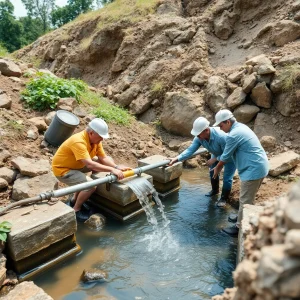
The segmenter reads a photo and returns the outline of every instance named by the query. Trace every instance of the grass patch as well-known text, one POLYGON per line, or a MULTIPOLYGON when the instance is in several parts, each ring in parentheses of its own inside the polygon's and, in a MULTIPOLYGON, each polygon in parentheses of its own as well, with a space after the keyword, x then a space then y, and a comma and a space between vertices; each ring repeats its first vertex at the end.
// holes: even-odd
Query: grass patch
POLYGON ((85 38, 81 40, 79 47, 83 50, 86 50, 90 45, 93 39, 93 36, 91 36, 86 38, 85 38))
POLYGON ((300 78, 300 65, 296 64, 292 65, 290 65, 285 67, 281 73, 279 77, 282 82, 282 90, 285 92, 293 92, 295 88, 295 84, 297 83, 300 78))
POLYGON ((9 55, 9 53, 7 49, 2 45, 0 43, 0 55, 1 57, 5 57, 9 55))
POLYGON ((156 81, 153 81, 150 88, 151 96, 154 97, 158 97, 158 98, 162 96, 163 96, 163 95, 165 91, 166 87, 164 82, 155 80, 156 81))
POLYGON ((91 112, 96 116, 103 119, 109 123, 113 123, 126 126, 131 124, 134 119, 134 117, 125 109, 115 105, 113 105, 105 98, 101 95, 95 93, 91 91, 88 91, 81 95, 81 103, 87 106, 91 106, 91 112))

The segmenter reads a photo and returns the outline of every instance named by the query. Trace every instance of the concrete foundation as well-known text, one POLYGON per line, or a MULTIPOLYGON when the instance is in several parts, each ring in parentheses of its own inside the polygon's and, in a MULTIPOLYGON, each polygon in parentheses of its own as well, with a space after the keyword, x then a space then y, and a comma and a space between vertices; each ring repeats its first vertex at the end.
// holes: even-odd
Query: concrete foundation
POLYGON ((24 207, 13 209, 3 216, 1 216, 1 221, 8 221, 12 223, 12 228, 8 236, 6 247, 8 263, 16 272, 19 278, 29 278, 31 274, 39 272, 44 270, 43 265, 48 267, 65 254, 72 255, 80 251, 80 247, 76 245, 75 233, 77 229, 77 225, 74 210, 69 207, 60 201, 51 206, 46 202, 24 207))
MULTIPOLYGON (((178 162, 171 166, 161 167, 153 169, 145 172, 153 177, 153 184, 160 196, 160 197, 164 197, 169 194, 173 192, 178 191, 180 187, 180 177, 182 174, 182 163, 178 162)), ((160 162, 167 159, 166 157, 159 155, 155 155, 138 161, 138 166, 141 167, 160 162)))
MULTIPOLYGON (((135 216, 140 213, 144 212, 137 198, 137 197, 127 184, 131 180, 138 176, 133 176, 122 180, 111 183, 108 185, 103 184, 98 186, 96 191, 90 198, 89 203, 103 211, 107 214, 112 216, 118 220, 125 221, 135 216)), ((94 174, 91 176, 95 179, 96 178, 101 178, 105 177, 109 173, 101 172, 101 173, 94 174)), ((142 173, 141 177, 147 180, 151 183, 153 182, 152 176, 142 173)), ((150 199, 152 202, 152 195, 149 195, 150 199)))

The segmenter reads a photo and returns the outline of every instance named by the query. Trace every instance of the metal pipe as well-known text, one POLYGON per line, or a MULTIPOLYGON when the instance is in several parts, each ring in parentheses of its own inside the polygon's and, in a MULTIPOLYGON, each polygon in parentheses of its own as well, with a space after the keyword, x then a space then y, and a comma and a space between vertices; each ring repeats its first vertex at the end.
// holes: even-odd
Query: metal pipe
MULTIPOLYGON (((0 216, 10 209, 14 207, 32 203, 44 200, 49 200, 53 197, 60 197, 80 191, 89 189, 95 186, 105 183, 109 183, 114 182, 118 179, 116 175, 110 174, 108 176, 83 183, 68 187, 57 190, 50 191, 42 193, 37 196, 30 198, 25 199, 11 204, 4 208, 0 210, 0 216)), ((171 160, 163 160, 163 161, 145 166, 126 171, 123 172, 125 178, 130 177, 134 175, 138 175, 151 169, 153 169, 167 165, 171 160)), ((207 151, 207 149, 203 148, 195 152, 193 155, 194 156, 207 151)))

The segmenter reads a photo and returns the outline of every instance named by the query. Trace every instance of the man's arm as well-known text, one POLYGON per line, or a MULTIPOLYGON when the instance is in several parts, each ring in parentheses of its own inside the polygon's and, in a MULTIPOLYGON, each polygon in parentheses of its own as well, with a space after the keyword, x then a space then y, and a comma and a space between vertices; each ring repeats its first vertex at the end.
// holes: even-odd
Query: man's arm
MULTIPOLYGON (((109 161, 109 165, 105 165, 98 162, 94 161, 91 159, 83 159, 80 161, 84 163, 84 164, 89 170, 99 172, 110 172, 118 177, 119 180, 124 178, 124 175, 121 170, 118 169, 113 166, 115 166, 113 162, 109 161)), ((110 160, 109 158, 108 160, 110 160)))
POLYGON ((219 163, 215 166, 217 167, 213 168, 214 174, 213 173, 213 178, 216 179, 218 175, 221 171, 223 167, 223 166, 227 163, 223 161, 219 161, 219 163))

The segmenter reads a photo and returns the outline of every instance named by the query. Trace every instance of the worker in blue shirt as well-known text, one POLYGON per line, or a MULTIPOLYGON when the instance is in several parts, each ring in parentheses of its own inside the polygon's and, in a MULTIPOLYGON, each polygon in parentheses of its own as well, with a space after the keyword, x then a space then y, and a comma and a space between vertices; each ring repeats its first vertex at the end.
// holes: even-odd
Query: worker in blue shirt
MULTIPOLYGON (((191 145, 183 152, 177 157, 171 159, 170 165, 171 165, 178 161, 182 161, 187 159, 202 146, 208 150, 211 154, 211 158, 207 162, 207 164, 210 168, 210 175, 212 190, 205 196, 213 196, 219 194, 219 176, 213 177, 213 169, 217 164, 220 157, 224 150, 226 143, 226 139, 227 135, 218 128, 209 127, 209 122, 205 117, 200 117, 195 120, 193 124, 193 128, 191 132, 195 137, 191 145)), ((220 198, 217 203, 217 207, 223 207, 225 206, 230 194, 232 186, 233 178, 236 168, 232 160, 230 158, 229 161, 226 165, 224 169, 223 182, 222 193, 220 198)))
POLYGON ((218 163, 214 169, 214 173, 213 177, 217 178, 224 165, 233 159, 238 171, 241 182, 240 193, 240 203, 237 222, 234 226, 222 229, 224 232, 232 236, 237 236, 242 217, 243 207, 244 204, 253 204, 257 192, 264 178, 268 173, 269 169, 268 158, 255 133, 247 126, 236 121, 231 111, 224 109, 218 112, 215 117, 216 122, 215 122, 214 126, 218 126, 227 134, 226 145, 223 154, 222 154, 218 163))

